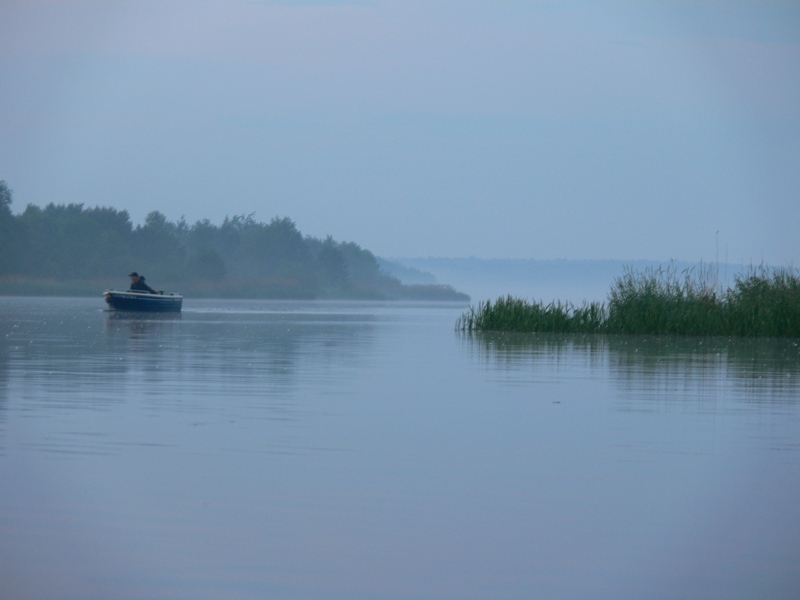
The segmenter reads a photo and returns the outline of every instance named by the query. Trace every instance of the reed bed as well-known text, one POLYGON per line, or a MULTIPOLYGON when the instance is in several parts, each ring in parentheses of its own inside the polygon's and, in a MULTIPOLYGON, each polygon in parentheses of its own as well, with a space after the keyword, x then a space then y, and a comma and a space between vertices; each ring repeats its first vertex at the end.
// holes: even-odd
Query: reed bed
POLYGON ((600 332, 605 321, 605 309, 601 303, 587 304, 577 308, 568 303, 554 302, 546 305, 541 302, 531 302, 510 296, 497 298, 494 303, 490 301, 478 304, 477 308, 473 307, 459 318, 456 325, 458 329, 468 331, 498 331, 543 332, 555 333, 562 332, 578 333, 589 332, 600 332))
POLYGON ((686 270, 679 273, 671 267, 640 271, 628 270, 614 281, 610 290, 607 303, 586 303, 578 307, 561 301, 546 304, 507 296, 473 306, 457 320, 456 328, 465 331, 514 331, 519 332, 684 335, 690 336, 707 335, 800 337, 800 273, 793 269, 759 267, 736 277, 734 286, 726 289, 719 284, 716 269, 703 268, 686 270))

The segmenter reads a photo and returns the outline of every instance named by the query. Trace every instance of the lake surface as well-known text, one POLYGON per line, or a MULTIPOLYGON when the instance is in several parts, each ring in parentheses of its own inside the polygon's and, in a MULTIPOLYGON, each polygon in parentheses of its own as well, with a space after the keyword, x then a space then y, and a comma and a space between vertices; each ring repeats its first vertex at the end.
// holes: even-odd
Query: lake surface
POLYGON ((464 306, 431 304, 187 300, 180 317, 127 317, 105 311, 100 299, 0 298, 0 598, 7 599, 482 599, 795 599, 800 597, 800 350, 797 340, 662 339, 641 337, 467 336, 453 330, 464 306))

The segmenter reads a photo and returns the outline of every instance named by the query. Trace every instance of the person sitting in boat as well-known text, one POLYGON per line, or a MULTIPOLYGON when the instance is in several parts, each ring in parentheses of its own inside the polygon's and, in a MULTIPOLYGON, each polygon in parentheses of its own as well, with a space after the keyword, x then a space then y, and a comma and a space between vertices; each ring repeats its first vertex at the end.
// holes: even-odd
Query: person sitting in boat
POLYGON ((145 277, 139 275, 136 271, 130 273, 131 281, 130 291, 158 293, 150 287, 145 281, 145 277))

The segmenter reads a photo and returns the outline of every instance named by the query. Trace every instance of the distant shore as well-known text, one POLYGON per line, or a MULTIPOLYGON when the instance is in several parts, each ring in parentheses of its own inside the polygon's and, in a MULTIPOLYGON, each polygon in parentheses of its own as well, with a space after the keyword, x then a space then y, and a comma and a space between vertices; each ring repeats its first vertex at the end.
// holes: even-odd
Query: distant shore
POLYGON ((746 273, 755 266, 749 262, 709 263, 704 261, 596 259, 529 259, 416 257, 412 258, 392 258, 387 266, 381 266, 404 283, 426 283, 445 282, 468 294, 476 301, 484 301, 508 295, 521 298, 542 300, 546 303, 562 300, 578 305, 585 301, 607 301, 610 282, 630 268, 640 271, 668 264, 679 271, 715 268, 720 283, 726 286, 732 285, 736 276, 746 273), (393 270, 393 264, 400 264, 413 270, 408 272, 393 270))
MULTIPOLYGON (((313 291, 305 288, 296 281, 283 279, 255 281, 246 280, 232 281, 212 281, 196 280, 177 282, 151 283, 156 289, 196 298, 230 298, 320 300, 326 299, 349 300, 403 300, 469 302, 470 296, 456 290, 450 285, 428 284, 400 285, 378 288, 369 286, 355 287, 346 291, 325 289, 313 291)), ((0 296, 48 296, 87 297, 100 296, 105 289, 128 289, 128 283, 124 278, 83 280, 8 276, 0 278, 0 296)))

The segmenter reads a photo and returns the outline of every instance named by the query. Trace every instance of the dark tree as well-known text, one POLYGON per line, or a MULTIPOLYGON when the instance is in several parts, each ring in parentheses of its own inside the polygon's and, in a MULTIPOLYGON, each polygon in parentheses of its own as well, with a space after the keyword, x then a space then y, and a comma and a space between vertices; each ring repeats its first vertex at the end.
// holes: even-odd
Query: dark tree
POLYGON ((323 284, 336 290, 344 290, 348 288, 350 282, 348 268, 346 261, 336 242, 329 235, 319 248, 317 255, 317 262, 319 267, 320 279, 323 284))
POLYGON ((18 226, 12 214, 11 207, 13 196, 12 190, 8 186, 4 180, 0 180, 0 275, 17 272, 18 263, 13 256, 14 249, 19 247, 21 241, 18 226))
POLYGON ((13 193, 4 180, 0 180, 0 219, 8 218, 11 217, 11 208, 13 193))
POLYGON ((144 225, 136 227, 133 233, 133 254, 138 263, 129 268, 145 273, 150 281, 159 280, 179 281, 184 278, 185 249, 181 242, 181 238, 184 233, 180 225, 168 221, 164 215, 158 211, 152 211, 146 217, 144 225))

